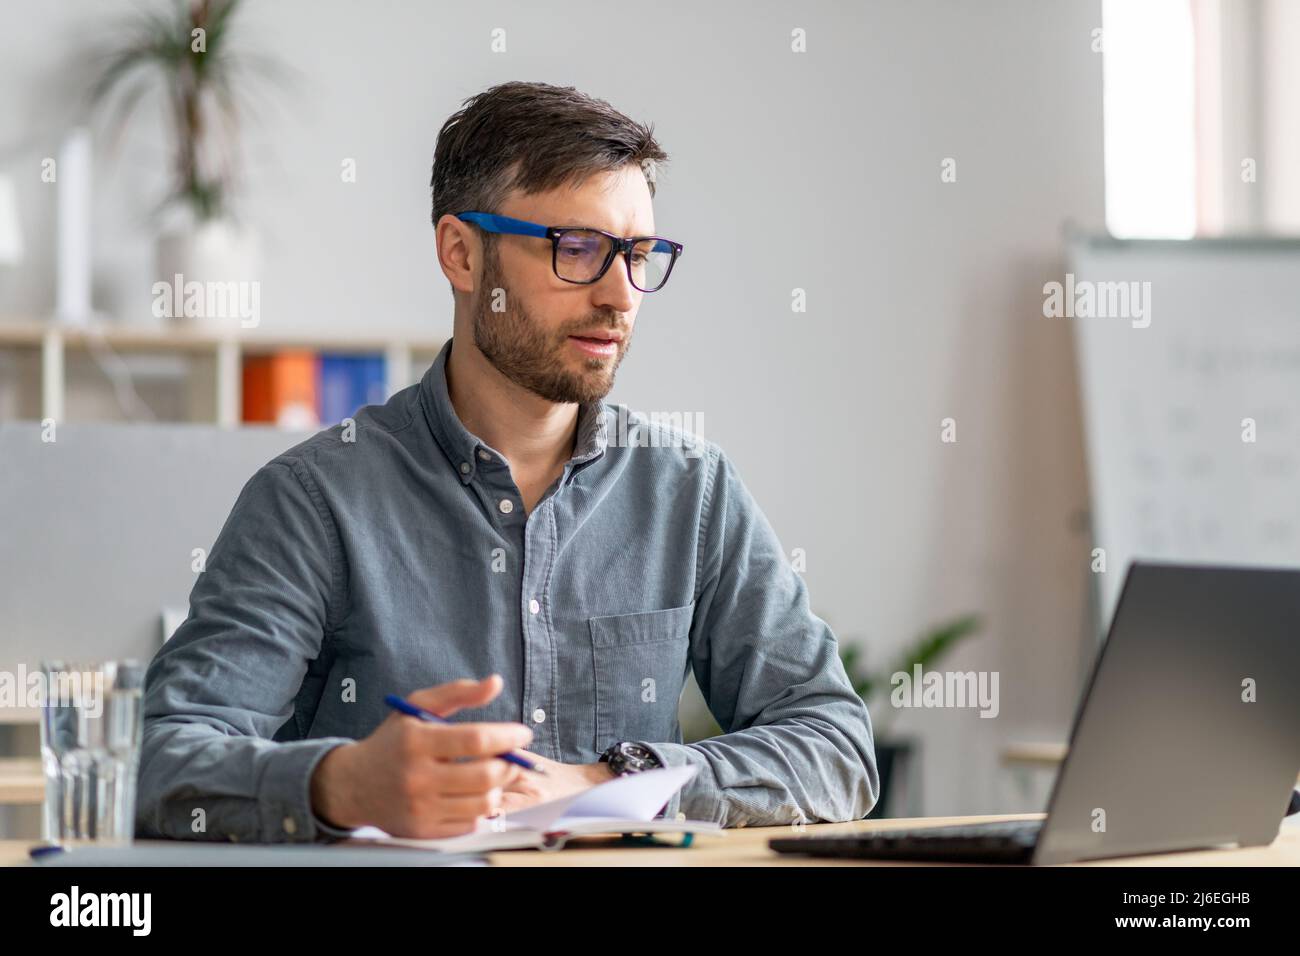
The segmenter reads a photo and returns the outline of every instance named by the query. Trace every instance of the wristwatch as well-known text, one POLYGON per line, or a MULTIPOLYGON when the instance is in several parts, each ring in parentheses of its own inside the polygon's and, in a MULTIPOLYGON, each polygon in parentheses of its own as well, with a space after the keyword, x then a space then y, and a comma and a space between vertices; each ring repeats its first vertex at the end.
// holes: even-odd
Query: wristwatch
POLYGON ((599 762, 608 762, 612 772, 616 777, 661 767, 659 759, 644 745, 627 741, 614 744, 601 754, 599 762))

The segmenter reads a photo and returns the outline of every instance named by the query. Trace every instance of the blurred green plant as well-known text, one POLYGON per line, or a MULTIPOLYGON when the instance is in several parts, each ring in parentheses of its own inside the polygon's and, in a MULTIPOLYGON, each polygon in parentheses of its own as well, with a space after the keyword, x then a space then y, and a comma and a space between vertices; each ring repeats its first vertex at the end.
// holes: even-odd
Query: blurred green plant
POLYGON ((840 657, 854 690, 868 706, 874 726, 879 729, 887 725, 894 708, 876 705, 881 694, 888 695, 893 675, 900 672, 911 674, 916 664, 920 664, 923 671, 932 668, 957 645, 977 632, 983 624, 980 618, 973 614, 959 617, 935 626, 919 636, 899 655, 893 667, 885 670, 871 670, 867 668, 860 647, 840 643, 840 657))
POLYGON ((237 181, 238 149, 241 118, 250 111, 251 101, 240 94, 243 77, 257 75, 281 81, 289 75, 284 67, 268 57, 237 49, 231 29, 242 0, 177 0, 172 11, 141 10, 122 26, 122 33, 99 58, 104 62, 90 93, 92 105, 108 110, 115 140, 145 94, 161 90, 165 95, 174 148, 173 183, 158 211, 177 203, 190 211, 198 224, 231 215, 230 197, 237 181))
MULTIPOLYGON (((880 729, 887 726, 894 709, 871 699, 882 692, 888 695, 892 675, 900 671, 911 673, 914 665, 920 663, 925 670, 932 667, 958 644, 978 631, 983 622, 975 615, 966 615, 938 625, 923 633, 899 656, 896 666, 889 670, 868 671, 859 647, 840 642, 840 657, 855 692, 867 703, 878 739, 880 729)), ((684 740, 689 743, 719 735, 723 732, 709 711, 692 676, 688 681, 683 700, 682 723, 684 740)))

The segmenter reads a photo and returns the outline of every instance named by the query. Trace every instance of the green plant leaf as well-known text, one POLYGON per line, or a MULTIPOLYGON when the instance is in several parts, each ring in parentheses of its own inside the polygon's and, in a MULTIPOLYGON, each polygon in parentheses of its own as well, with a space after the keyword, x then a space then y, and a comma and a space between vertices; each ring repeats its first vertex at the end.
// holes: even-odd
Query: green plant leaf
POLYGON ((977 631, 981 625, 980 619, 974 615, 967 615, 943 624, 922 635, 902 656, 894 672, 903 670, 910 671, 916 664, 920 664, 924 670, 932 666, 954 646, 977 631))
POLYGON ((859 647, 840 644, 840 657, 855 693, 867 701, 879 688, 889 687, 892 674, 900 672, 911 672, 915 664, 921 664, 923 670, 931 667, 957 644, 978 631, 983 622, 977 615, 969 614, 941 624, 924 633, 900 655, 896 666, 885 672, 871 672, 863 665, 859 647))
POLYGON ((177 0, 164 10, 140 11, 124 22, 110 49, 100 55, 101 66, 88 94, 92 106, 106 109, 111 142, 116 140, 146 94, 155 88, 164 95, 165 115, 171 127, 173 142, 173 185, 161 208, 178 203, 185 205, 199 222, 229 214, 229 200, 237 182, 236 169, 242 115, 246 113, 237 94, 250 77, 275 75, 277 61, 240 50, 234 25, 243 0, 177 0), (204 51, 194 51, 192 33, 197 27, 204 30, 204 51))

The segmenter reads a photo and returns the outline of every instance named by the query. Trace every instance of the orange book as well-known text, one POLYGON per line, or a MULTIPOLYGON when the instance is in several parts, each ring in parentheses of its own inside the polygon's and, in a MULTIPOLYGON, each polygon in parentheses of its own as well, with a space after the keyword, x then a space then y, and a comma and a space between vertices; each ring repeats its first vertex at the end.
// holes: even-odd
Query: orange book
POLYGON ((293 429, 307 429, 319 426, 318 400, 319 358, 314 352, 301 350, 289 350, 269 355, 246 356, 243 367, 243 421, 250 423, 273 423, 281 427, 293 429))

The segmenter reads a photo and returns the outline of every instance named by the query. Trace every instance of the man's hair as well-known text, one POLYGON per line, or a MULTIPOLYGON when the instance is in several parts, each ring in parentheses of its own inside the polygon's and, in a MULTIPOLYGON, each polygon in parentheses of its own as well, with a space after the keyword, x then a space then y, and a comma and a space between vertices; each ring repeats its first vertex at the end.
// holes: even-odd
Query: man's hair
POLYGON ((464 101, 463 107, 446 121, 437 138, 431 179, 433 224, 444 215, 470 211, 495 212, 515 188, 532 195, 570 184, 578 186, 592 174, 618 171, 629 164, 637 164, 646 175, 652 197, 655 191, 655 169, 669 158, 653 137, 653 127, 635 122, 605 102, 568 87, 513 81, 494 86, 464 101))

